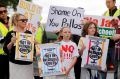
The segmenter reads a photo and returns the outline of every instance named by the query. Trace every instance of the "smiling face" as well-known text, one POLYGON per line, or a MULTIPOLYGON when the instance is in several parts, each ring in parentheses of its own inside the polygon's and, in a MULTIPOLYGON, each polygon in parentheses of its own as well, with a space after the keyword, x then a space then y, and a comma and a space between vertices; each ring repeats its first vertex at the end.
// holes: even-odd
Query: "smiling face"
POLYGON ((94 36, 96 32, 96 26, 94 24, 90 24, 88 28, 88 35, 94 36))

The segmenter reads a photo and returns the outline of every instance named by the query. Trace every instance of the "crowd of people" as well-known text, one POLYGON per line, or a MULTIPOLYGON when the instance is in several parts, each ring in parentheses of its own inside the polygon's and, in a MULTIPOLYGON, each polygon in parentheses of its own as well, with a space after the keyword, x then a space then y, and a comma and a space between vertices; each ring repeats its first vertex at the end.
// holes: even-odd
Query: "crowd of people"
MULTIPOLYGON (((25 16, 19 13, 15 13, 12 17, 7 16, 8 14, 7 8, 5 5, 1 4, 0 5, 0 79, 34 79, 32 78, 39 79, 82 79, 106 79, 107 71, 109 70, 105 69, 107 70, 105 72, 97 70, 93 70, 88 68, 81 68, 81 64, 82 58, 83 53, 86 48, 85 43, 85 36, 87 35, 92 36, 99 37, 98 29, 97 28, 97 24, 93 22, 86 19, 83 20, 83 27, 81 36, 72 34, 70 29, 69 26, 64 26, 63 29, 62 27, 58 33, 56 33, 58 36, 56 41, 55 42, 55 43, 58 42, 60 43, 60 47, 62 51, 61 53, 60 51, 60 55, 63 61, 63 62, 65 73, 64 75, 60 75, 48 77, 41 77, 38 75, 34 75, 34 69, 33 71, 34 66, 33 62, 27 61, 25 61, 15 60, 15 51, 16 47, 15 43, 17 39, 15 36, 17 32, 32 34, 32 32, 26 29, 27 24, 28 20, 25 16), (72 46, 73 48, 73 50, 69 52, 66 52, 71 55, 69 57, 65 57, 67 56, 65 52, 63 51, 62 46, 65 46, 63 45, 72 46), (96 74, 97 72, 97 76, 96 74)), ((115 28, 117 30, 117 34, 114 35, 110 38, 106 38, 109 39, 109 44, 107 56, 106 65, 108 67, 112 62, 114 69, 114 79, 119 79, 118 76, 118 61, 117 56, 115 52, 115 46, 118 41, 119 43, 120 37, 120 30, 115 20, 111 20, 111 23, 115 28)), ((116 2, 116 0, 106 0, 106 5, 108 9, 104 14, 103 16, 108 16, 117 17, 120 21, 120 10, 115 6, 116 2)), ((39 44, 46 43, 50 42, 47 39, 45 30, 41 27, 39 25, 34 42, 35 46, 39 44)), ((38 55, 40 54, 36 52, 37 49, 34 49, 34 57, 40 56, 38 55)))

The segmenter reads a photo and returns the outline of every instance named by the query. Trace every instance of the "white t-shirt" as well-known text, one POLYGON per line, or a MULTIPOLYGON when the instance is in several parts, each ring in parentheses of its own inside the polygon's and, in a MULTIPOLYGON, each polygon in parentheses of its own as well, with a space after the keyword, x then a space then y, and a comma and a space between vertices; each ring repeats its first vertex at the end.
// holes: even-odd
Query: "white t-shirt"
MULTIPOLYGON (((61 51, 63 60, 63 65, 66 69, 69 68, 69 67, 72 62, 72 58, 74 57, 78 57, 79 56, 78 52, 78 48, 76 44, 75 43, 71 41, 65 42, 66 41, 61 41, 60 44, 61 51)), ((74 74, 74 68, 72 68, 69 74, 69 78, 70 77, 73 79, 74 79, 75 75, 74 74)))
POLYGON ((71 41, 67 42, 61 41, 60 43, 61 47, 60 47, 62 51, 62 56, 64 59, 64 66, 67 67, 72 63, 72 58, 76 56, 78 57, 79 56, 78 52, 78 48, 76 44, 75 43, 71 41))

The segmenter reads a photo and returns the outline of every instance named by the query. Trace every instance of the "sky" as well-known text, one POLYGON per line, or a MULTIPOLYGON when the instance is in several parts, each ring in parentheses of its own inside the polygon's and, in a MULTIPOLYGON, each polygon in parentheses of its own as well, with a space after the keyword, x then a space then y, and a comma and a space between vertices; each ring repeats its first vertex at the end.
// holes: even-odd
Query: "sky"
MULTIPOLYGON (((41 14, 43 18, 42 22, 45 22, 43 23, 47 22, 47 19, 49 11, 50 5, 54 5, 68 7, 73 7, 74 8, 81 7, 85 9, 85 15, 102 15, 107 9, 106 5, 105 4, 105 0, 33 0, 33 4, 34 3, 41 6, 43 9, 42 10, 42 14, 41 14)), ((116 5, 119 9, 120 7, 120 0, 116 0, 116 5)))

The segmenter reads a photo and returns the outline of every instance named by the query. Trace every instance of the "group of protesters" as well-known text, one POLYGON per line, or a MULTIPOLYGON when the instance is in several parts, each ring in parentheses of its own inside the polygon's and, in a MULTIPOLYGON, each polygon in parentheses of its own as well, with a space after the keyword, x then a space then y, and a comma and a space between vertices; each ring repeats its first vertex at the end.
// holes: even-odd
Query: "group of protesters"
MULTIPOLYGON (((33 62, 27 61, 25 61, 15 60, 15 51, 16 47, 15 43, 17 39, 16 36, 15 38, 17 32, 32 34, 32 32, 26 29, 26 27, 28 20, 24 15, 19 13, 16 13, 11 17, 6 16, 8 15, 7 7, 5 5, 1 4, 0 5, 0 79, 34 79, 32 78, 39 79, 82 79, 106 79, 107 71, 109 70, 105 69, 107 70, 105 72, 86 68, 81 68, 81 64, 82 58, 83 53, 86 48, 85 43, 85 36, 87 35, 92 36, 99 37, 99 34, 97 30, 97 24, 84 18, 83 21, 83 27, 81 36, 72 34, 70 29, 69 26, 65 26, 56 33, 54 33, 58 36, 56 41, 54 42, 59 42, 60 44, 61 50, 63 50, 62 47, 62 45, 68 45, 68 46, 72 45, 74 49, 73 50, 71 54, 71 52, 67 52, 72 55, 70 57, 66 59, 64 51, 60 52, 61 56, 62 59, 63 57, 63 62, 65 69, 65 73, 64 75, 60 75, 47 77, 34 76, 34 72, 33 68, 34 68, 33 62), (97 72, 97 76, 96 74, 97 72)), ((117 22, 113 19, 112 21, 111 19, 111 24, 114 26, 117 31, 117 34, 113 35, 111 38, 107 38, 109 39, 109 44, 107 56, 106 64, 107 68, 109 66, 109 63, 112 63, 114 67, 114 79, 119 79, 118 76, 118 61, 117 56, 115 52, 115 47, 116 43, 118 43, 120 39, 120 33, 117 22)), ((120 21, 120 10, 115 6, 116 2, 116 0, 106 0, 106 5, 108 9, 104 14, 103 16, 108 16, 117 17, 120 21)), ((48 43, 49 42, 45 31, 42 26, 41 28, 39 25, 34 42, 35 46, 39 44, 46 43, 48 43)), ((40 56, 39 55, 39 53, 35 52, 34 57, 40 56)))

